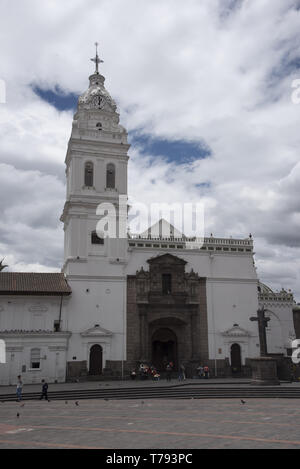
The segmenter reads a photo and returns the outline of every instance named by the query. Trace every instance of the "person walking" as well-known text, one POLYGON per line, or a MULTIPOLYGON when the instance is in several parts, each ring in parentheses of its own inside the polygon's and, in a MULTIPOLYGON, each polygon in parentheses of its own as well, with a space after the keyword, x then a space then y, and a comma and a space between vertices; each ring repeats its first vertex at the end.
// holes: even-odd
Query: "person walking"
POLYGON ((21 377, 21 375, 18 375, 17 388, 16 387, 17 400, 18 402, 22 400, 22 395, 23 383, 21 377))
POLYGON ((47 383, 43 378, 42 383, 42 393, 40 399, 41 400, 42 400, 44 396, 46 401, 47 399, 48 401, 48 385, 47 383))
POLYGON ((171 381, 171 379, 172 367, 170 363, 168 363, 166 367, 166 377, 167 381, 171 381))

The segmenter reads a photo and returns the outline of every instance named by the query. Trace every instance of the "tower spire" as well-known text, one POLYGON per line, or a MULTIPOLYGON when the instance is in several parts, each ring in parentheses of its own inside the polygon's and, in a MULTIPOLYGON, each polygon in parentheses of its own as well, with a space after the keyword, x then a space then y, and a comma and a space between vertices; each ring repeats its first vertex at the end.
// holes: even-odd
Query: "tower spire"
POLYGON ((95 57, 90 59, 92 61, 96 64, 96 68, 95 73, 98 74, 99 74, 99 68, 98 70, 99 63, 103 63, 103 60, 100 59, 98 55, 98 44, 99 46, 98 42, 95 43, 96 49, 96 55, 95 57))

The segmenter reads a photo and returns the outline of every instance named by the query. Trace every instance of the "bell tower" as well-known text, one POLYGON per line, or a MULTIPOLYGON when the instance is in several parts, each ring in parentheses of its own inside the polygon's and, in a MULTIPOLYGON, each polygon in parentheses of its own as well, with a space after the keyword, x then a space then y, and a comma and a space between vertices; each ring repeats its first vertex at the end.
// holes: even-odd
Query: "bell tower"
POLYGON ((99 72, 99 64, 103 62, 99 57, 96 42, 96 55, 92 60, 95 64, 95 71, 89 78, 89 88, 79 97, 77 109, 73 119, 71 136, 69 142, 65 161, 66 167, 67 191, 65 204, 61 220, 64 224, 65 238, 63 271, 67 274, 76 274, 81 263, 94 263, 103 260, 113 263, 124 263, 126 258, 127 244, 123 228, 123 237, 119 238, 119 221, 126 225, 127 213, 127 174, 128 152, 130 146, 127 141, 127 132, 119 123, 119 117, 116 104, 104 86, 105 78, 99 72), (101 232, 97 226, 102 216, 106 216, 109 221, 116 226, 116 236, 107 237, 106 231, 101 232), (103 210, 110 206, 112 210, 103 210), (122 201, 120 205, 120 195, 122 201))

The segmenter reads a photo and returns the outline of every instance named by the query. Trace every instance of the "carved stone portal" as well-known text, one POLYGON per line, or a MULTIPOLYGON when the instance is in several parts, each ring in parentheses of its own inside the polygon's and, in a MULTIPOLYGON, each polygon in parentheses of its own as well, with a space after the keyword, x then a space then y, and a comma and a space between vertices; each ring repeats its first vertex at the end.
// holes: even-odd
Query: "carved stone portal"
POLYGON ((207 312, 206 299, 206 278, 201 278, 194 271, 186 272, 186 261, 176 256, 169 254, 165 254, 148 260, 149 270, 142 268, 133 276, 128 276, 127 315, 127 355, 128 361, 133 366, 138 362, 146 362, 155 366, 163 372, 167 361, 172 361, 176 370, 182 362, 187 366, 206 361, 208 356, 207 312))

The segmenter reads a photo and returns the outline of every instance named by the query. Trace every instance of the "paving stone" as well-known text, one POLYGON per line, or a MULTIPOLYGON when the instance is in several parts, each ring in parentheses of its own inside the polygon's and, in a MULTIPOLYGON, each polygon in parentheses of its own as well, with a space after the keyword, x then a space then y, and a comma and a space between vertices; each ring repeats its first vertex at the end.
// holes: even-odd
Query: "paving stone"
POLYGON ((181 400, 145 399, 143 404, 141 400, 114 401, 94 400, 80 401, 78 407, 73 400, 66 405, 64 401, 43 402, 37 401, 28 401, 23 409, 18 402, 8 402, 0 404, 0 448, 63 448, 144 449, 154 448, 159 449, 245 448, 300 448, 300 399, 248 399, 244 406, 239 400, 231 399, 181 400))

